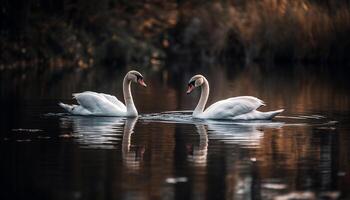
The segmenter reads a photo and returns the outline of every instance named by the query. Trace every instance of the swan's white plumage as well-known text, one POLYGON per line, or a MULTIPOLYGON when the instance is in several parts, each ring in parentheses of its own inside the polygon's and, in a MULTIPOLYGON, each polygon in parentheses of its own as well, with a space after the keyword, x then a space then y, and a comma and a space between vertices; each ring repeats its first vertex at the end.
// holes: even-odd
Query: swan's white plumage
POLYGON ((87 110, 93 115, 102 115, 111 116, 122 115, 126 112, 126 108, 125 105, 120 102, 115 96, 109 95, 107 96, 106 94, 87 91, 88 92, 77 93, 73 94, 73 96, 77 101, 80 105, 82 107, 87 110))
POLYGON ((204 110, 209 94, 209 84, 205 77, 201 75, 194 75, 190 80, 188 85, 188 89, 187 93, 189 93, 196 87, 201 87, 201 96, 199 101, 193 113, 193 118, 210 119, 218 119, 241 120, 258 120, 271 119, 278 114, 284 111, 283 109, 277 110, 276 111, 262 112, 255 110, 260 107, 265 105, 263 101, 255 97, 249 96, 242 96, 230 98, 216 102, 204 110))
POLYGON ((249 113, 264 105, 265 105, 263 101, 255 97, 249 96, 239 96, 241 97, 236 97, 230 98, 223 100, 217 102, 208 107, 205 111, 197 116, 197 118, 216 119, 229 119, 234 118, 241 115, 249 113))
POLYGON ((115 116, 134 117, 138 115, 137 111, 134 104, 130 89, 130 82, 137 82, 146 87, 146 85, 143 81, 143 77, 139 72, 135 71, 129 71, 124 78, 123 85, 123 90, 124 98, 126 105, 125 105, 114 96, 112 95, 102 93, 98 93, 90 91, 86 91, 81 93, 74 93, 73 98, 77 101, 79 105, 70 105, 62 103, 59 103, 60 106, 70 113, 76 115, 85 115, 108 116, 115 116))
POLYGON ((126 108, 124 104, 119 101, 116 97, 111 95, 107 95, 103 93, 99 93, 88 91, 85 92, 72 94, 77 101, 79 105, 70 105, 59 103, 60 106, 72 114, 77 115, 86 115, 107 116, 126 116, 126 108))
POLYGON ((125 111, 126 111, 126 106, 119 100, 114 96, 112 95, 101 93, 98 94, 102 95, 109 101, 120 108, 121 109, 125 111))

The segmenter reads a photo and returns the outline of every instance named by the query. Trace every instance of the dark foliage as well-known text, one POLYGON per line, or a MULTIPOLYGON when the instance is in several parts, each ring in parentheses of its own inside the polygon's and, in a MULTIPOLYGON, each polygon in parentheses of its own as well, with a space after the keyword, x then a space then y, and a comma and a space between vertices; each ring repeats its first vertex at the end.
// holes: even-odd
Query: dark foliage
POLYGON ((269 0, 185 1, 146 0, 142 1, 130 0, 94 0, 90 1, 76 0, 3 0, 0 16, 0 49, 0 69, 42 65, 52 67, 79 67, 84 68, 93 66, 97 63, 114 67, 135 64, 159 68, 165 59, 181 59, 186 61, 199 63, 228 62, 348 62, 350 57, 346 54, 350 49, 350 15, 349 0, 336 1, 304 0, 269 0))

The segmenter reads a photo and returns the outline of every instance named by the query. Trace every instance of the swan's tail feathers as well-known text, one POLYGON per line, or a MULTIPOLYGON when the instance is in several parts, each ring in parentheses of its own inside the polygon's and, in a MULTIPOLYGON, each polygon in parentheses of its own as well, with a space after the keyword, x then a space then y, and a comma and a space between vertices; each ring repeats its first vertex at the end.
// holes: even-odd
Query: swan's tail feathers
POLYGON ((71 113, 73 111, 74 107, 73 105, 63 104, 65 103, 59 102, 58 105, 67 111, 71 113))
POLYGON ((264 112, 264 116, 265 115, 267 119, 271 119, 275 117, 277 115, 283 112, 284 110, 285 109, 280 109, 278 110, 266 112, 264 112))
POLYGON ((72 99, 76 99, 77 97, 80 93, 73 93, 72 95, 72 99))
POLYGON ((264 101, 259 99, 261 104, 261 106, 266 106, 265 102, 264 101))
POLYGON ((260 104, 261 104, 260 107, 266 106, 265 102, 263 101, 261 101, 260 104))

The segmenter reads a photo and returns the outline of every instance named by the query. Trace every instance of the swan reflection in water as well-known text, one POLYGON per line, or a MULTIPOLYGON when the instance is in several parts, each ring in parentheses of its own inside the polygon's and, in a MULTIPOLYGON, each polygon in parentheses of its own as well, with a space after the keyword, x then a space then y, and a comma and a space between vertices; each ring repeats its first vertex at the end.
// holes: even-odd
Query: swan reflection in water
POLYGON ((198 124, 194 126, 196 126, 197 132, 199 135, 199 142, 198 146, 188 146, 188 151, 187 160, 192 163, 196 166, 206 166, 207 161, 208 143, 208 136, 207 131, 205 125, 201 124, 198 124))
POLYGON ((137 118, 104 117, 92 117, 72 116, 62 117, 60 123, 61 128, 66 129, 71 126, 73 130, 71 136, 74 140, 78 142, 81 148, 102 149, 116 149, 118 145, 122 144, 122 151, 123 163, 129 168, 135 169, 139 169, 142 159, 144 152, 144 147, 140 147, 134 148, 131 147, 131 137, 134 130, 135 125, 137 121, 137 118))
POLYGON ((215 160, 213 154, 224 145, 227 146, 226 151, 231 150, 230 155, 230 160, 226 163, 225 172, 225 182, 227 185, 226 196, 235 199, 251 199, 252 189, 254 184, 252 175, 245 170, 253 166, 251 162, 251 153, 247 154, 243 152, 248 152, 252 149, 260 148, 264 135, 265 130, 280 128, 284 125, 284 123, 269 121, 270 120, 258 121, 249 121, 236 122, 221 120, 205 120, 203 121, 198 121, 194 123, 200 141, 190 149, 192 150, 187 155, 187 161, 193 165, 195 169, 194 171, 195 175, 192 177, 194 185, 193 187, 196 188, 196 199, 202 199, 206 198, 200 194, 206 194, 206 188, 208 187, 201 177, 204 174, 209 174, 209 168, 207 166, 215 160), (209 151, 212 156, 208 156, 208 149, 209 151), (242 168, 243 164, 246 167, 242 168))
POLYGON ((192 147, 187 156, 188 161, 192 163, 197 166, 206 166, 207 160, 208 144, 209 140, 217 140, 224 143, 229 144, 235 144, 240 146, 243 148, 259 148, 260 142, 264 135, 264 128, 278 128, 282 127, 284 123, 277 122, 273 122, 268 120, 259 121, 243 122, 228 123, 228 121, 211 120, 206 120, 194 125, 199 135, 199 144, 192 147))
POLYGON ((264 135, 264 129, 269 128, 280 128, 285 124, 281 122, 275 122, 268 120, 243 121, 237 121, 233 123, 228 123, 225 121, 211 121, 213 120, 207 122, 208 132, 210 135, 209 139, 215 140, 219 140, 225 143, 232 144, 236 144, 242 147, 251 148, 259 147, 260 142, 264 135))
POLYGON ((122 148, 122 152, 123 162, 128 168, 137 170, 140 169, 143 158, 143 157, 145 150, 144 146, 137 146, 134 148, 131 147, 131 137, 134 131, 134 128, 137 121, 137 118, 127 118, 125 122, 124 130, 123 133, 122 148))

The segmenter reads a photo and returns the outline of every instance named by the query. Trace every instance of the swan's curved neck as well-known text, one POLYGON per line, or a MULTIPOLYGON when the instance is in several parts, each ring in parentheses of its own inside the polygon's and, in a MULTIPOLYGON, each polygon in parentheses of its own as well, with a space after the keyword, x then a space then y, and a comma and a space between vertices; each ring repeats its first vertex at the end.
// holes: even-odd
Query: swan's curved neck
POLYGON ((204 82, 203 83, 201 86, 201 95, 198 103, 193 113, 193 116, 197 116, 202 113, 203 113, 206 103, 208 99, 209 93, 209 84, 207 80, 203 77, 204 82))
POLYGON ((129 117, 134 117, 138 115, 138 113, 134 104, 133 98, 131 92, 131 81, 125 75, 123 82, 123 93, 126 107, 127 111, 126 115, 129 117))

